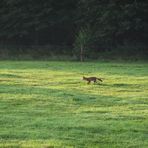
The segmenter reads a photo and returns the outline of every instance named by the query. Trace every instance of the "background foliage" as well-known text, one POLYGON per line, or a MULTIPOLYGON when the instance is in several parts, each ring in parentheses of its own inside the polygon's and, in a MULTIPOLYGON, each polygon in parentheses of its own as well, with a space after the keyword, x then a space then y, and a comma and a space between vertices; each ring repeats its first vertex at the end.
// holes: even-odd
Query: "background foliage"
MULTIPOLYGON (((128 0, 121 1, 117 0, 53 0, 45 0, 47 1, 39 0, 1 0, 0 11, 0 44, 3 45, 46 45, 71 46, 71 48, 65 50, 69 52, 72 52, 67 50, 74 50, 73 46, 75 42, 76 33, 77 35, 81 30, 81 29, 88 25, 90 26, 91 32, 93 32, 91 39, 91 43, 89 47, 92 50, 88 50, 89 54, 98 53, 108 51, 113 51, 113 49, 121 55, 120 51, 123 50, 129 53, 126 47, 130 47, 135 51, 131 54, 139 53, 139 52, 146 56, 147 51, 148 25, 148 21, 147 17, 148 11, 148 1, 128 0), (126 48, 118 48, 120 47, 124 47, 126 48)), ((53 49, 49 48, 47 49, 51 51, 53 49)))

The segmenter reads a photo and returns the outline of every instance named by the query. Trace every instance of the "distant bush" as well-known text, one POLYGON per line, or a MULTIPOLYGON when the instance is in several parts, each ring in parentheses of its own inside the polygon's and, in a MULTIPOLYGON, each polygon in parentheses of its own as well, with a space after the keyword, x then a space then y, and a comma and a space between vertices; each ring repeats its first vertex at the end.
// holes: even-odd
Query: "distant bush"
MULTIPOLYGON (((34 46, 24 46, 12 45, 7 46, 0 46, 0 60, 5 60, 3 59, 10 60, 8 59, 15 60, 72 60, 79 61, 80 59, 80 49, 77 50, 71 46, 64 46, 54 45, 34 46)), ((104 48, 97 49, 96 47, 96 49, 90 46, 85 47, 84 50, 85 50, 84 53, 85 60, 99 60, 97 59, 106 60, 147 60, 148 58, 148 53, 147 46, 142 44, 123 44, 125 45, 108 48, 102 49, 104 48)))
POLYGON ((72 49, 71 51, 72 47, 71 46, 67 46, 49 45, 42 45, 44 46, 34 45, 29 46, 21 45, 11 45, 7 46, 0 46, 0 59, 24 59, 29 60, 42 59, 40 60, 49 59, 62 59, 63 56, 63 59, 68 59, 65 57, 71 57, 73 56, 72 49))

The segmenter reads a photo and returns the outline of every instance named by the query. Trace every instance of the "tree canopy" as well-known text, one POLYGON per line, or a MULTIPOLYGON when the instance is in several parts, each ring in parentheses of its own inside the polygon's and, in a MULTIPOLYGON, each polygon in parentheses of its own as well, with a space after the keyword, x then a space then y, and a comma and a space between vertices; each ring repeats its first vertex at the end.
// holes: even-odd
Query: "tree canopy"
POLYGON ((75 40, 75 35, 84 27, 89 25, 93 33, 93 45, 97 46, 108 45, 112 45, 123 44, 126 42, 132 42, 147 43, 148 33, 148 21, 147 17, 148 11, 148 5, 147 1, 129 0, 120 1, 118 0, 53 0, 0 0, 0 42, 3 43, 4 42, 18 44, 55 44, 59 45, 61 44, 72 45, 75 40))

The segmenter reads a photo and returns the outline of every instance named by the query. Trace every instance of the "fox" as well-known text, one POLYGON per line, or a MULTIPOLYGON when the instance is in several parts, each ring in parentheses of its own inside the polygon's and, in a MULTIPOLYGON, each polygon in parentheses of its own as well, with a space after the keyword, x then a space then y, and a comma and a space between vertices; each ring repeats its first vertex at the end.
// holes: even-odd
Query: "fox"
POLYGON ((89 85, 92 80, 95 84, 96 83, 98 79, 99 81, 103 82, 102 78, 92 77, 87 77, 83 76, 83 80, 88 81, 87 85, 88 83, 89 85))

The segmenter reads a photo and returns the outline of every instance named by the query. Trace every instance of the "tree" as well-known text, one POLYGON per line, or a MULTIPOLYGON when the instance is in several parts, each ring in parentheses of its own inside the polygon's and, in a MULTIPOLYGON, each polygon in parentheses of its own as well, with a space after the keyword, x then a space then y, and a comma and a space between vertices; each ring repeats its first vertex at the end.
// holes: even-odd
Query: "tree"
POLYGON ((79 53, 80 57, 80 61, 83 62, 84 60, 84 56, 85 50, 89 47, 91 40, 91 36, 92 38, 90 29, 87 25, 87 27, 84 27, 80 29, 77 36, 76 37, 74 45, 76 50, 77 48, 80 52, 79 51, 80 55, 79 53))
POLYGON ((26 43, 32 44, 36 43, 40 44, 44 43, 49 44, 49 43, 54 44, 63 44, 63 43, 67 44, 71 41, 72 35, 71 31, 73 30, 74 18, 75 17, 74 13, 76 9, 77 4, 77 0, 62 0, 64 1, 56 0, 49 0, 45 1, 37 0, 1 0, 0 11, 0 38, 4 38, 5 37, 8 41, 10 40, 15 43, 16 41, 20 40, 26 43), (65 36, 63 39, 63 35, 65 36))

